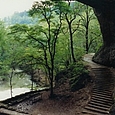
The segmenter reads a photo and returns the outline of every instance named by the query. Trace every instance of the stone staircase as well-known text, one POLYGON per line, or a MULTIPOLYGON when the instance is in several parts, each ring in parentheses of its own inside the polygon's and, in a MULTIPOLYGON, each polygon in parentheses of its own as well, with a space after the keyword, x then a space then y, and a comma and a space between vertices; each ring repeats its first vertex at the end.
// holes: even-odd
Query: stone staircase
POLYGON ((113 74, 112 76, 112 73, 109 68, 103 67, 105 68, 92 68, 93 71, 95 75, 94 83, 95 83, 93 88, 92 91, 90 102, 87 104, 82 113, 84 114, 82 115, 109 115, 109 113, 110 109, 113 104, 112 96, 114 87, 115 80, 114 80, 115 78, 113 74))

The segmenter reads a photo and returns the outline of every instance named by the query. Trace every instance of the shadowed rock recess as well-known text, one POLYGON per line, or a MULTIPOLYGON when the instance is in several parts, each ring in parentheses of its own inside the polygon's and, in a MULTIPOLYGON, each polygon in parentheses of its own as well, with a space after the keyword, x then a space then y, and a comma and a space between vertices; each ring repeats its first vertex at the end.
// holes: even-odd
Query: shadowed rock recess
POLYGON ((93 61, 98 62, 96 63, 102 64, 108 66, 115 67, 115 0, 76 0, 78 1, 88 5, 94 8, 94 11, 97 18, 99 22, 102 35, 103 42, 103 46, 100 49, 95 55, 93 58, 93 61))
POLYGON ((111 45, 113 46, 104 47, 104 46, 93 56, 92 60, 95 62, 106 66, 113 67, 115 68, 115 46, 111 45))

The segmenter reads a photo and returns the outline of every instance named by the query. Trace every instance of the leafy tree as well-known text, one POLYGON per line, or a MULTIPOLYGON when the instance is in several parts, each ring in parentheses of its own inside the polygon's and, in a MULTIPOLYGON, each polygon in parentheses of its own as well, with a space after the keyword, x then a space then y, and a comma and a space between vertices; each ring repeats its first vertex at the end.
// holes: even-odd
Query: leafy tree
POLYGON ((83 11, 81 10, 83 9, 79 9, 81 8, 81 4, 80 4, 77 2, 71 2, 71 0, 66 1, 68 2, 58 2, 61 4, 59 4, 61 7, 62 13, 63 11, 63 17, 62 15, 63 19, 63 24, 64 22, 62 29, 62 31, 67 38, 66 34, 67 35, 69 36, 69 40, 68 45, 69 43, 68 48, 69 51, 70 49, 70 57, 69 61, 72 62, 76 62, 76 61, 75 57, 76 58, 74 49, 75 49, 74 43, 75 41, 74 39, 75 35, 74 35, 78 29, 80 24, 80 19, 78 13, 83 11))
POLYGON ((12 80, 14 73, 15 68, 14 61, 15 61, 14 50, 17 45, 15 41, 12 40, 14 39, 9 38, 11 37, 7 35, 8 31, 8 28, 5 28, 4 24, 2 23, 4 22, 0 22, 0 31, 1 29, 0 34, 0 50, 1 54, 0 55, 1 55, 0 60, 0 76, 4 78, 3 79, 4 81, 9 78, 9 82, 11 93, 11 98, 12 96, 12 80))
POLYGON ((9 32, 9 36, 13 37, 12 38, 12 40, 15 45, 13 45, 17 48, 14 48, 13 52, 11 53, 13 53, 13 57, 10 58, 13 59, 13 65, 17 68, 23 70, 23 72, 31 76, 32 85, 31 86, 31 90, 33 90, 33 80, 34 70, 37 69, 38 69, 38 65, 40 58, 41 60, 40 56, 39 59, 37 59, 39 55, 37 54, 40 53, 37 48, 34 46, 37 44, 32 43, 33 42, 32 40, 28 40, 29 36, 30 37, 27 33, 29 30, 28 26, 24 25, 21 25, 17 24, 15 25, 10 27, 11 31, 9 32), (31 42, 32 44, 31 46, 31 42))
POLYGON ((1 20, 0 23, 0 77, 3 77, 4 80, 8 79, 6 77, 5 79, 5 74, 7 76, 9 68, 8 70, 8 67, 6 63, 5 63, 7 59, 8 55, 8 48, 9 50, 8 43, 7 30, 6 30, 3 22, 1 20))
POLYGON ((94 15, 92 13, 92 9, 87 6, 85 6, 84 10, 85 8, 85 15, 80 15, 81 18, 83 22, 82 25, 85 29, 85 41, 86 39, 85 45, 86 53, 90 52, 89 51, 90 46, 93 41, 93 38, 89 43, 89 30, 90 22, 94 19, 94 15))
POLYGON ((41 28, 42 28, 41 32, 45 38, 44 41, 46 42, 45 45, 45 47, 43 43, 42 44, 44 52, 45 66, 47 68, 48 74, 50 85, 51 92, 50 93, 50 97, 53 97, 53 86, 54 76, 55 62, 56 46, 57 41, 59 33, 60 33, 61 25, 62 25, 61 20, 61 13, 58 14, 60 15, 56 15, 55 8, 53 8, 53 2, 48 1, 42 2, 41 3, 37 2, 33 5, 33 7, 30 11, 30 15, 34 15, 34 13, 37 17, 37 15, 41 16, 41 18, 40 22, 41 20, 43 25, 43 21, 45 23, 46 27, 45 29, 42 25, 41 28))
POLYGON ((61 13, 58 15, 56 15, 55 8, 53 8, 53 3, 48 1, 44 2, 40 2, 42 3, 36 2, 35 3, 29 13, 31 13, 29 14, 36 17, 41 16, 37 19, 39 19, 39 25, 31 26, 29 27, 25 25, 20 25, 18 24, 11 27, 11 33, 15 35, 13 36, 20 41, 28 44, 32 44, 31 46, 36 49, 37 49, 36 53, 38 54, 39 53, 38 57, 34 57, 33 55, 30 56, 33 56, 35 60, 36 59, 37 64, 41 65, 46 68, 48 74, 49 84, 50 82, 50 87, 51 91, 50 96, 51 98, 53 95, 53 85, 55 73, 55 59, 56 49, 56 45, 58 38, 59 32, 60 34, 60 29, 62 24, 61 21, 61 13))
POLYGON ((76 32, 77 28, 73 29, 75 28, 72 28, 73 23, 77 16, 76 12, 77 13, 75 6, 76 7, 75 5, 77 4, 73 3, 75 4, 71 3, 72 2, 68 0, 68 4, 63 5, 62 8, 63 6, 63 11, 64 17, 62 18, 65 18, 68 25, 68 29, 69 33, 70 43, 71 55, 73 62, 77 62, 76 61, 74 53, 73 40, 73 34, 76 32))
POLYGON ((34 57, 32 53, 31 55, 28 51, 29 55, 28 54, 24 54, 26 55, 22 57, 19 64, 18 65, 23 71, 25 73, 31 76, 31 80, 32 82, 31 86, 31 90, 34 90, 34 73, 37 68, 38 70, 38 65, 36 61, 37 61, 34 57))
MULTIPOLYGON (((68 51, 72 53, 71 54, 67 60, 71 62, 72 59, 75 61, 77 48, 76 47, 76 46, 85 47, 86 53, 90 52, 89 51, 89 50, 94 52, 97 48, 97 43, 99 40, 101 34, 96 30, 100 28, 96 26, 99 24, 96 21, 96 17, 95 17, 91 7, 89 7, 85 5, 81 4, 77 2, 72 2, 68 0, 68 2, 58 2, 60 6, 63 13, 63 25, 61 31, 65 35, 66 39, 67 39, 69 35, 70 40, 68 40, 68 47, 68 51), (80 42, 82 42, 82 46, 80 46, 80 42), (84 39, 83 38, 85 38, 85 42, 84 39), (73 58, 71 59, 72 56, 73 58), (67 21, 67 25, 66 23, 67 21), (95 31, 92 31, 93 30, 95 31), (84 44, 85 43, 85 46, 84 44)), ((67 41, 67 40, 63 40, 66 41, 67 41)), ((69 52, 68 54, 70 55, 69 52)))
POLYGON ((6 32, 4 24, 1 20, 0 23, 0 54, 1 58, 0 61, 2 61, 5 57, 5 50, 6 48, 5 49, 6 44, 5 40, 7 39, 6 36, 7 33, 6 32))
POLYGON ((85 49, 86 53, 89 53, 89 51, 94 51, 92 52, 96 51, 92 49, 96 49, 93 47, 95 47, 98 45, 96 43, 99 42, 95 40, 99 40, 98 39, 101 35, 102 34, 98 31, 99 29, 98 25, 99 25, 97 22, 97 20, 95 16, 92 8, 86 5, 82 5, 83 11, 84 12, 77 14, 79 15, 81 20, 79 30, 83 37, 84 35, 85 39, 85 49), (94 44, 95 44, 96 44, 95 46, 94 44))

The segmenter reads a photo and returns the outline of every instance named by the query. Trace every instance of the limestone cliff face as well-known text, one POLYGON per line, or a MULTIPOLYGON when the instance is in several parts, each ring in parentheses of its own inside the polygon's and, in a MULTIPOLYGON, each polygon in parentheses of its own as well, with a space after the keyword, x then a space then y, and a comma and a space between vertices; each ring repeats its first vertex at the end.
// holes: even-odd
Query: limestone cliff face
POLYGON ((115 67, 115 1, 108 2, 108 0, 105 0, 106 5, 105 3, 103 7, 104 8, 97 8, 95 9, 95 13, 97 17, 100 24, 100 26, 103 38, 103 45, 95 55, 93 58, 93 62, 94 61, 101 64, 108 66, 110 66, 115 67))
POLYGON ((97 62, 97 63, 109 66, 115 67, 115 0, 77 0, 80 2, 84 3, 93 7, 94 9, 95 15, 96 15, 99 22, 102 34, 103 40, 103 45, 95 55, 93 58, 93 61, 97 62))

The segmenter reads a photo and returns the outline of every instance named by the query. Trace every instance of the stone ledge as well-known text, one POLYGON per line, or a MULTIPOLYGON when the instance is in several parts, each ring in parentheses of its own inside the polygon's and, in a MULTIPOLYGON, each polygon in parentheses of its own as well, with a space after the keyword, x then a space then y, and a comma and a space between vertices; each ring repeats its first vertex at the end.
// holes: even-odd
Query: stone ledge
POLYGON ((3 108, 0 108, 0 114, 11 115, 28 115, 30 114, 21 113, 11 110, 3 108))

